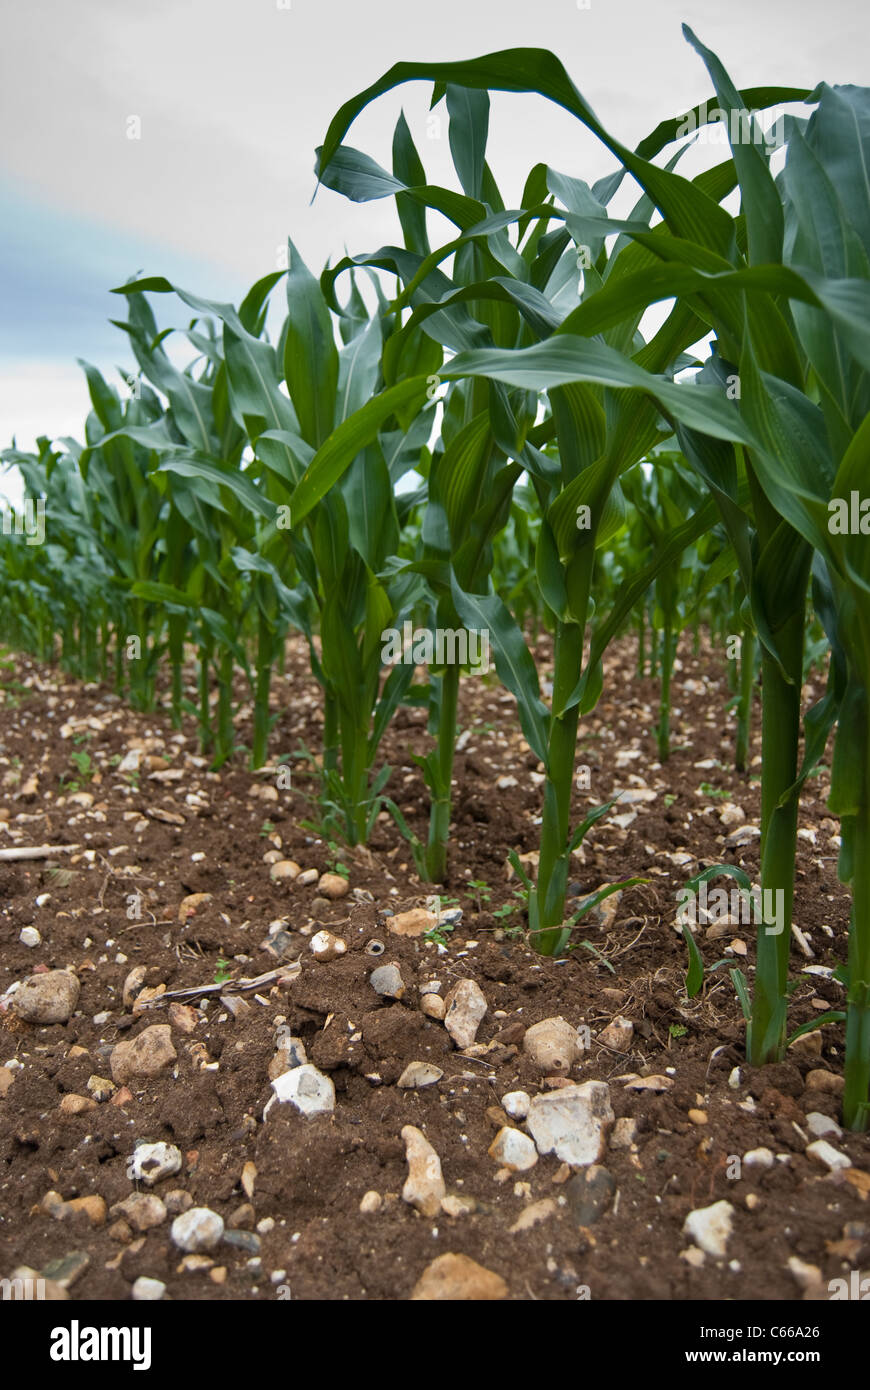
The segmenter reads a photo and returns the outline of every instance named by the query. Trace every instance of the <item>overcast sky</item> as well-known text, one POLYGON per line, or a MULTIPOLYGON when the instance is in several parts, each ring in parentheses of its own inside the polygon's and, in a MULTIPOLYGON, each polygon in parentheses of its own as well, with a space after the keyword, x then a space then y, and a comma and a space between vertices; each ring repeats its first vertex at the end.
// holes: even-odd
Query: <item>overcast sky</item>
MULTIPOLYGON (((866 85, 870 5, 859 0, 587 0, 390 0, 0 0, 0 448, 14 435, 27 448, 38 433, 79 435, 88 403, 76 357, 91 359, 107 371, 130 362, 122 334, 107 323, 123 306, 108 290, 139 270, 159 274, 209 298, 235 300, 256 279, 276 267, 277 250, 289 233, 314 271, 344 253, 370 250, 397 237, 391 201, 356 205, 322 188, 312 206, 314 151, 339 105, 400 59, 461 59, 516 45, 555 50, 605 126, 631 146, 663 119, 712 94, 703 64, 680 34, 683 20, 722 58, 739 88, 764 84, 815 85, 819 80, 866 85)), ((488 157, 509 205, 517 202, 527 170, 540 159, 590 182, 613 167, 608 156, 572 117, 540 99, 497 93, 493 100, 488 157)), ((430 85, 417 83, 382 98, 357 121, 347 140, 389 166, 392 126, 403 107, 431 180, 454 185, 447 142, 427 122, 430 85)), ((171 307, 162 299, 158 314, 165 322, 171 307)))

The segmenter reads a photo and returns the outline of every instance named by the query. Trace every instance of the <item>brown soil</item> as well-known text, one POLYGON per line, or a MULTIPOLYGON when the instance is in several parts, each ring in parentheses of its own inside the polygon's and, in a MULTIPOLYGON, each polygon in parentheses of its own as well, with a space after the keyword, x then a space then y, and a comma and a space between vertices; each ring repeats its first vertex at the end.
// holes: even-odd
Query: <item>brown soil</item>
MULTIPOLYGON (((724 799, 700 788, 708 782, 759 824, 758 739, 749 776, 732 771, 733 723, 720 662, 684 644, 674 692, 674 753, 663 768, 655 762, 655 681, 635 680, 631 642, 611 654, 601 705, 583 725, 578 758, 591 768, 591 790, 576 793, 576 819, 618 791, 644 784, 658 794, 625 829, 603 819, 593 828, 577 861, 575 892, 634 875, 649 879, 577 929, 575 947, 559 962, 536 957, 516 930, 522 917, 492 915, 515 900, 506 854, 535 849, 541 792, 537 760, 518 735, 513 700, 486 678, 464 682, 460 722, 471 734, 456 759, 457 788, 448 897, 465 912, 441 953, 434 942, 391 935, 385 913, 423 905, 427 892, 393 823, 381 817, 367 851, 332 848, 303 827, 312 780, 298 764, 276 803, 251 793, 276 781, 234 763, 213 774, 198 755, 192 724, 176 735, 164 714, 138 715, 98 686, 82 686, 22 657, 5 670, 6 697, 0 712, 0 846, 78 843, 82 851, 46 862, 0 863, 0 994, 38 968, 74 968, 82 981, 77 1010, 67 1025, 36 1026, 0 1011, 0 1065, 20 1061, 0 1106, 0 1276, 83 1250, 90 1262, 71 1290, 73 1299, 124 1299, 139 1274, 164 1280, 171 1299, 406 1299, 431 1259, 447 1251, 465 1254, 506 1279, 511 1299, 619 1299, 802 1299, 789 1256, 818 1267, 824 1282, 870 1263, 869 1183, 830 1176, 805 1156, 807 1111, 837 1115, 838 1098, 804 1085, 811 1069, 842 1073, 843 1026, 828 1026, 781 1065, 753 1073, 743 1064, 741 1014, 724 966, 691 1002, 684 995, 685 946, 673 926, 676 890, 700 864, 740 862, 757 878, 757 842, 729 850, 718 816, 724 799), (504 1093, 547 1088, 521 1049, 524 1028, 554 1014, 591 1029, 591 1044, 571 1079, 608 1081, 614 1113, 638 1121, 633 1148, 610 1147, 603 1161, 615 1182, 616 1197, 592 1225, 581 1225, 577 1184, 552 1155, 503 1182, 489 1153, 504 1093), (131 1086, 132 1099, 71 1116, 58 1111, 64 1093, 86 1094, 91 1075, 110 1076, 110 1049, 168 1015, 161 1007, 134 1017, 122 1003, 122 986, 133 966, 148 966, 146 985, 176 989, 212 983, 223 959, 234 976, 255 976, 277 965, 264 945, 270 921, 287 917, 284 959, 302 958, 302 974, 284 990, 266 987, 236 1019, 214 998, 189 1035, 173 1030, 177 1070, 131 1086), (175 1142, 186 1156, 182 1172, 157 1186, 158 1196, 179 1187, 228 1220, 247 1200, 239 1181, 247 1161, 257 1167, 251 1212, 240 1214, 244 1230, 273 1219, 248 1249, 221 1244, 208 1269, 183 1271, 166 1222, 136 1240, 109 1222, 93 1229, 83 1211, 59 1221, 39 1206, 49 1188, 68 1198, 99 1193, 110 1206, 135 1190, 126 1170, 136 1140, 175 1142), (304 1039, 310 1060, 332 1076, 338 1097, 334 1114, 309 1119, 278 1103, 263 1122, 277 1027, 284 1023, 304 1039), (504 1043, 485 1060, 458 1053, 443 1025, 420 1012, 420 985, 437 977, 444 993, 463 976, 477 980, 490 1005, 477 1039, 504 1043), (400 1199, 406 1172, 401 1129, 410 1123, 421 1128, 440 1156, 448 1191, 476 1199, 472 1214, 425 1218, 400 1199), (688 1263, 682 1227, 689 1210, 723 1199, 736 1208, 727 1259, 688 1263), (353 892, 335 903, 269 878, 270 835, 304 868, 347 867, 353 892), (312 924, 328 926, 348 940, 346 957, 321 964, 307 950, 312 924), (398 963, 408 991, 400 1002, 384 1002, 368 983, 374 964, 398 963), (433 1060, 445 1075, 422 1092, 395 1085, 407 1062, 433 1060), (635 1024, 630 1051, 620 1055, 596 1039, 617 1013, 635 1024), (117 772, 119 758, 144 737, 153 764, 137 778, 117 772), (734 1177, 730 1158, 764 1145, 779 1161, 734 1177), (545 1197, 556 1203, 550 1217, 527 1231, 510 1232, 523 1209, 545 1197), (673 1087, 662 1094, 626 1090, 626 1074, 667 1074, 673 1087), (182 927, 178 903, 192 892, 214 896, 182 927), (386 1198, 378 1213, 361 1213, 360 1200, 371 1189, 386 1198), (71 779, 94 798, 89 807, 71 802, 71 779), (142 893, 142 919, 127 916, 135 890, 142 893), (33 925, 41 944, 21 945, 21 929, 33 925), (91 768, 76 769, 70 752, 88 752, 91 768), (154 808, 183 820, 177 826, 151 818, 154 808), (374 937, 386 943, 380 960, 365 949, 374 937)), ((836 876, 836 825, 826 818, 827 770, 809 781, 802 810, 795 918, 815 953, 810 963, 793 940, 793 970, 845 960, 849 904, 836 876)), ((275 682, 275 754, 319 745, 320 707, 301 644, 290 644, 286 678, 275 682)), ((411 755, 429 745, 421 710, 401 710, 382 749, 393 770, 389 790, 419 834, 426 830, 426 792, 411 755)), ((804 974, 792 998, 793 1027, 844 1001, 834 980, 804 974)), ((870 1168, 870 1140, 849 1135, 833 1141, 861 1173, 870 1168)), ((735 961, 753 978, 754 928, 736 928, 735 961)), ((708 966, 731 947, 700 932, 699 943, 708 966)), ((548 675, 546 640, 538 651, 541 676, 548 675)))

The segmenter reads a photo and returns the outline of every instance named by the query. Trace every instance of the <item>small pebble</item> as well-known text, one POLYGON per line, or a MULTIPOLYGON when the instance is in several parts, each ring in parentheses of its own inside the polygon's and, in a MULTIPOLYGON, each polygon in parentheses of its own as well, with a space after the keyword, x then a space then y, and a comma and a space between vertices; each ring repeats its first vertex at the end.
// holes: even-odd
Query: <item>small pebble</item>
POLYGON ((434 1217, 440 1209, 442 1199, 447 1195, 439 1158, 435 1150, 419 1129, 407 1124, 400 1132, 406 1147, 406 1161, 408 1165, 408 1176, 403 1186, 402 1195, 404 1201, 414 1206, 426 1216, 434 1217))
POLYGON ((327 930, 321 930, 313 935, 309 941, 309 949, 316 959, 322 961, 330 961, 345 953, 347 949, 346 941, 327 930))
POLYGON ((164 1178, 179 1172, 182 1166, 182 1156, 180 1150, 175 1146, 162 1141, 157 1143, 143 1143, 136 1146, 128 1165, 128 1176, 133 1180, 143 1181, 147 1186, 152 1186, 164 1178))
POLYGON ((375 968, 370 977, 370 983, 375 992, 383 997, 401 999, 405 992, 405 985, 398 966, 393 963, 375 968))
MULTIPOLYGON (((224 1237, 224 1222, 221 1216, 207 1207, 194 1207, 174 1219, 171 1229, 171 1237, 174 1244, 185 1252, 194 1253, 214 1249, 224 1237)), ((230 1233, 236 1235, 242 1233, 230 1233)))
POLYGON ((521 1131, 510 1127, 502 1127, 488 1149, 489 1156, 502 1166, 506 1167, 513 1171, 528 1171, 538 1162, 538 1152, 532 1139, 521 1131))
POLYGON ((347 895, 349 891, 349 883, 347 879, 340 875, 333 873, 324 873, 320 878, 318 884, 318 892, 330 900, 336 900, 347 895))
POLYGON ((162 1299, 166 1291, 166 1286, 161 1280, 145 1276, 139 1276, 132 1285, 131 1296, 134 1301, 158 1301, 162 1299))
POLYGON ((833 1172, 839 1170, 852 1167, 851 1161, 848 1157, 837 1150, 824 1139, 818 1139, 807 1146, 806 1153, 809 1158, 833 1172))
POLYGON ((528 1116, 530 1101, 530 1097, 525 1091, 520 1090, 507 1093, 502 1097, 501 1104, 506 1114, 512 1118, 522 1120, 528 1116))
POLYGON ((397 1086, 401 1089, 420 1089, 434 1085, 444 1074, 442 1070, 432 1064, 420 1061, 413 1061, 408 1064, 398 1079, 397 1086))
POLYGON ((771 1150, 766 1147, 760 1147, 744 1153, 743 1160, 743 1164, 748 1167, 759 1167, 770 1168, 775 1165, 775 1159, 771 1150))
POLYGON ((474 1043, 479 1026, 487 1010, 487 1002, 482 990, 473 979, 460 979, 450 990, 445 999, 445 1010, 444 1023, 457 1048, 465 1048, 474 1043))
MULTIPOLYGON (((292 1103, 302 1114, 309 1116, 332 1112, 335 1107, 335 1088, 331 1079, 311 1064, 307 1063, 285 1072, 271 1082, 274 1098, 283 1103, 292 1103)), ((271 1107, 273 1100, 267 1104, 267 1110, 271 1107)))
POLYGON ((70 971, 54 970, 33 975, 20 984, 13 997, 11 1007, 14 1014, 26 1021, 41 1024, 66 1023, 74 1011, 80 992, 80 983, 77 976, 70 971))
POLYGON ((707 1207, 693 1210, 686 1218, 683 1225, 683 1234, 688 1236, 702 1251, 715 1258, 725 1258, 728 1239, 732 1233, 734 1209, 730 1202, 722 1200, 707 1207))
POLYGON ((251 1255, 259 1254, 261 1247, 261 1241, 259 1235, 247 1230, 237 1229, 225 1230, 222 1239, 224 1244, 242 1250, 251 1255))
POLYGON ((806 1115, 807 1127, 814 1138, 822 1138, 829 1135, 840 1139, 843 1134, 841 1127, 830 1117, 822 1113, 814 1111, 806 1115))
POLYGON ((540 1072, 567 1075, 582 1053, 582 1047, 576 1029, 561 1016, 545 1019, 529 1028, 523 1037, 523 1050, 540 1072))

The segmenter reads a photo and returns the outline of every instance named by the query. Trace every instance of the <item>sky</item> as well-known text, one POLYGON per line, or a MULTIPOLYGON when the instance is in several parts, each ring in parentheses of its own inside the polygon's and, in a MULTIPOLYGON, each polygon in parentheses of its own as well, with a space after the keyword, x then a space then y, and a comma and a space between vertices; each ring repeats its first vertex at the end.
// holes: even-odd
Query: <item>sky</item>
MULTIPOLYGON (((356 205, 314 184, 314 154, 339 106, 399 60, 460 59, 515 46, 547 47, 556 52, 606 128, 632 147, 659 122, 712 95, 705 68, 680 31, 684 21, 721 57, 739 88, 770 83, 812 87, 819 81, 868 84, 870 11, 864 0, 690 0, 364 0, 0 0, 0 444, 31 448, 37 435, 80 437, 89 402, 77 358, 93 362, 109 375, 132 365, 123 335, 109 320, 123 317, 123 301, 109 291, 139 271, 160 275, 204 297, 237 302, 252 282, 273 269, 289 234, 311 268, 399 239, 392 200, 356 205)), ((540 160, 590 183, 613 168, 611 157, 572 117, 538 97, 493 94, 488 158, 509 206, 517 203, 527 171, 540 160)), ((429 116, 430 85, 415 82, 376 101, 356 122, 346 140, 389 166, 392 127, 403 109, 431 181, 455 186, 445 128, 429 116)), ((182 324, 185 315, 164 295, 155 306, 161 323, 182 324)), ((0 476, 0 495, 16 497, 16 482, 0 476)), ((681 168, 688 172, 705 153, 694 150, 681 168)))

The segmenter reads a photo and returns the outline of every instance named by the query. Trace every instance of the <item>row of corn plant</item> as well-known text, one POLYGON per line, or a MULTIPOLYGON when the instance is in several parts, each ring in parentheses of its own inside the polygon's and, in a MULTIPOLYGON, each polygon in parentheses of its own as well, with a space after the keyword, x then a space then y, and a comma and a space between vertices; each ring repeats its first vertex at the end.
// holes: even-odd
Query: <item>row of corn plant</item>
MULTIPOLYGON (((470 625, 485 626, 493 636, 497 668, 517 699, 526 738, 545 764, 546 780, 537 882, 529 887, 529 924, 544 954, 560 950, 565 940, 565 894, 571 855, 588 827, 585 822, 572 835, 570 817, 580 700, 577 693, 590 603, 596 550, 606 545, 622 525, 623 501, 618 479, 645 457, 661 437, 660 416, 653 402, 639 391, 624 394, 606 391, 608 371, 585 381, 572 363, 552 373, 547 356, 551 346, 607 288, 623 294, 623 283, 640 274, 651 256, 624 234, 609 253, 605 247, 606 203, 618 188, 618 176, 591 187, 541 165, 527 179, 523 197, 536 203, 508 213, 487 202, 465 240, 516 226, 519 235, 533 224, 557 222, 557 230, 536 237, 534 259, 502 254, 505 272, 441 297, 442 304, 511 300, 523 314, 523 339, 502 349, 498 345, 462 350, 442 373, 448 380, 479 379, 530 393, 547 386, 547 419, 523 440, 503 440, 518 464, 525 464, 542 516, 536 559, 538 581, 555 630, 554 692, 549 710, 541 701, 536 671, 519 629, 501 599, 453 576, 457 612, 470 625)), ((333 185, 348 191, 347 170, 363 167, 370 178, 372 160, 339 143, 348 123, 369 100, 404 79, 430 76, 447 95, 454 80, 476 90, 488 87, 490 70, 486 59, 471 64, 401 65, 338 113, 318 162, 321 179, 329 179, 333 162, 340 172, 333 185)), ((640 309, 604 325, 601 361, 622 361, 625 350, 634 349, 641 381, 653 369, 668 370, 698 338, 704 326, 693 311, 680 302, 648 345, 639 336, 640 309)), ((628 226, 649 225, 656 204, 645 191, 628 226)), ((677 394, 693 422, 700 423, 701 413, 684 389, 677 394)), ((407 326, 430 319, 435 306, 415 308, 407 326)), ((496 396, 490 418, 502 428, 503 397, 496 396)), ((476 151, 485 148, 485 122, 480 115, 476 151)), ((460 237, 436 254, 442 259, 460 249, 460 237)), ((659 556, 648 582, 666 567, 659 556)), ((711 516, 696 518, 698 533, 711 516)), ((516 85, 500 77, 492 85, 516 85)), ((682 548, 692 537, 681 532, 682 548)))
MULTIPOLYGON (((867 153, 868 93, 848 87, 736 89, 718 59, 689 32, 729 127, 730 157, 690 179, 679 173, 686 122, 703 131, 710 103, 660 125, 632 151, 604 129, 556 57, 543 50, 511 50, 466 62, 399 64, 339 111, 318 154, 318 179, 356 202, 394 197, 404 244, 344 259, 316 280, 290 244, 287 270, 260 280, 237 311, 153 278, 126 284, 128 337, 150 392, 123 412, 88 372, 94 410, 83 449, 68 443, 59 463, 88 497, 77 506, 89 543, 67 524, 76 558, 96 546, 102 608, 117 636, 131 624, 157 660, 165 639, 178 715, 184 638, 198 645, 200 723, 220 762, 233 752, 233 673, 244 670, 257 708, 254 761, 266 758, 269 678, 290 625, 305 633, 324 696, 322 823, 354 843, 368 838, 390 771, 376 766, 383 733, 400 702, 419 698, 408 661, 383 676, 382 634, 421 612, 436 626, 488 632, 499 677, 515 697, 522 729, 546 771, 536 878, 527 882, 530 938, 544 955, 564 950, 573 924, 565 905, 571 855, 606 805, 571 826, 579 721, 599 700, 606 647, 642 611, 660 634, 659 758, 669 754, 670 683, 678 633, 723 591, 741 642, 736 761, 745 765, 757 648, 762 686, 761 888, 785 904, 761 925, 753 992, 739 971, 731 972, 747 1016, 747 1052, 754 1065, 782 1057, 788 1038, 789 953, 799 795, 839 716, 830 804, 844 822, 840 875, 854 889, 847 980, 846 1123, 866 1128, 870 1059, 870 736, 867 711, 870 572, 861 530, 831 525, 831 502, 859 495, 868 436, 870 210, 861 190, 867 153), (490 90, 538 93, 572 113, 617 159, 615 173, 591 185, 539 163, 527 175, 518 206, 507 206, 486 160, 490 90), (368 102, 409 80, 429 80, 446 108, 458 191, 429 183, 403 116, 395 131, 390 172, 342 140, 368 102), (201 365, 179 372, 170 362, 145 295, 175 292, 198 316, 187 332, 201 365), (831 651, 828 692, 800 724, 810 587, 831 651), (547 704, 521 624, 530 613, 554 634, 554 680, 547 704), (777 140, 746 115, 786 103, 812 105, 812 116, 787 118, 783 171, 770 168, 777 140), (275 346, 265 333, 265 303, 284 277, 288 311, 275 346), (533 540, 535 588, 505 564, 513 544, 528 558, 533 540), (450 241, 432 249, 427 218, 431 209, 454 225, 450 241), (640 189, 627 219, 610 211, 626 176, 640 189), (645 338, 646 313, 657 302, 671 305, 660 328, 645 338), (634 553, 615 584, 609 559, 622 543, 634 553), (210 677, 217 681, 217 723, 210 724, 210 677), (341 305, 336 286, 347 274, 351 297, 341 305), (398 487, 413 469, 421 486, 409 492, 398 487), (369 276, 371 311, 356 280, 369 276), (444 391, 436 413, 432 381, 444 391)), ((425 691, 436 748, 418 759, 431 797, 429 840, 417 841, 390 800, 425 879, 447 876, 459 671, 456 663, 431 670, 425 691)), ((82 592, 63 646, 84 671, 97 661, 82 592)), ((48 442, 28 464, 48 480, 59 464, 48 442)), ((142 668, 140 700, 153 700, 154 666, 142 668)), ((20 630, 44 646, 45 634, 29 614, 20 630)), ((3 586, 21 581, 7 563, 3 586)))
MULTIPOLYGON (((762 885, 785 898, 785 931, 764 920, 752 1004, 741 976, 734 976, 747 1008, 749 1058, 756 1063, 781 1056, 785 1045, 789 949, 798 800, 802 782, 817 760, 840 702, 851 748, 866 748, 866 643, 862 639, 865 546, 859 537, 830 531, 827 506, 857 480, 866 433, 867 285, 866 207, 860 196, 867 94, 848 89, 736 91, 717 58, 686 31, 706 65, 729 126, 731 159, 691 181, 650 161, 679 132, 666 122, 634 152, 606 133, 554 55, 539 51, 510 51, 465 63, 401 64, 339 111, 327 135, 319 166, 322 177, 352 120, 371 99, 405 80, 424 79, 482 89, 537 91, 572 112, 615 154, 663 218, 654 228, 638 207, 626 222, 587 207, 579 225, 585 236, 619 233, 615 249, 593 261, 596 279, 577 309, 528 348, 465 350, 452 359, 445 374, 547 392, 562 469, 561 485, 541 499, 549 525, 539 572, 546 597, 558 618, 553 706, 547 728, 547 781, 538 880, 530 897, 530 918, 545 950, 561 945, 565 867, 570 849, 564 767, 572 765, 579 703, 594 698, 598 661, 581 670, 595 538, 606 527, 620 472, 633 462, 631 447, 649 451, 660 411, 710 492, 729 534, 762 649, 762 885), (798 763, 807 587, 816 554, 816 609, 827 616, 844 660, 833 662, 830 692, 807 719, 804 762, 798 763), (745 111, 812 99, 817 106, 810 120, 790 119, 785 167, 778 184, 770 169, 771 145, 745 111), (712 331, 714 348, 691 388, 673 381, 683 351, 712 331), (676 305, 651 344, 638 343, 639 315, 653 303, 670 297, 676 305), (573 512, 586 503, 593 519, 586 545, 573 534, 573 512), (731 215, 722 203, 737 186, 741 211, 731 215), (843 150, 826 168, 838 137, 843 150), (606 411, 598 394, 608 389, 606 411)), ((867 757, 836 756, 831 806, 847 819, 840 873, 853 883, 855 908, 850 939, 846 1117, 852 1127, 865 1127, 870 1063, 870 924, 860 845, 867 833, 867 757)), ((499 614, 497 597, 466 597, 466 611, 499 614)), ((525 721, 541 737, 533 699, 526 698, 525 721)))

